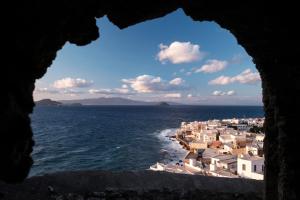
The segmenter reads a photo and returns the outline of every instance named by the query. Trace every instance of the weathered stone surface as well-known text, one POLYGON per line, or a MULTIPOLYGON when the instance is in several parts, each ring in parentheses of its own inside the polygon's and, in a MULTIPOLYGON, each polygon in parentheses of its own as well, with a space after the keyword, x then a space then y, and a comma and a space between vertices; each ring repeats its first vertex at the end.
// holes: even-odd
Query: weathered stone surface
POLYGON ((3 8, 10 12, 5 19, 6 23, 2 28, 8 36, 7 41, 11 43, 6 47, 5 58, 10 65, 1 67, 1 76, 2 108, 0 114, 1 129, 0 140, 0 179, 9 182, 20 182, 26 177, 32 164, 31 153, 33 144, 29 115, 32 111, 34 104, 32 96, 35 80, 43 76, 61 48, 67 42, 81 46, 89 43, 98 38, 99 34, 95 19, 106 15, 118 27, 123 28, 147 20, 163 16, 179 8, 183 8, 186 15, 197 21, 214 21, 224 28, 230 31, 253 59, 262 77, 263 98, 266 114, 266 129, 265 152, 266 159, 265 186, 265 198, 270 200, 279 199, 297 199, 297 187, 296 176, 299 172, 299 157, 297 153, 297 136, 299 132, 297 125, 299 121, 300 101, 300 86, 298 82, 300 75, 298 60, 299 34, 298 24, 299 14, 297 2, 280 1, 269 3, 260 0, 246 1, 173 0, 119 1, 115 0, 30 0, 26 1, 12 1, 3 8))
POLYGON ((223 200, 231 199, 250 200, 261 200, 263 195, 263 182, 249 179, 238 179, 220 178, 204 176, 197 176, 148 171, 130 172, 117 172, 93 171, 80 171, 78 172, 64 172, 38 177, 33 177, 26 180, 21 185, 8 185, 0 182, 0 192, 4 193, 2 199, 9 200, 20 200, 18 199, 35 200, 39 199, 48 200, 77 200, 122 199, 166 199, 179 200, 183 199, 188 200, 200 199, 223 200))

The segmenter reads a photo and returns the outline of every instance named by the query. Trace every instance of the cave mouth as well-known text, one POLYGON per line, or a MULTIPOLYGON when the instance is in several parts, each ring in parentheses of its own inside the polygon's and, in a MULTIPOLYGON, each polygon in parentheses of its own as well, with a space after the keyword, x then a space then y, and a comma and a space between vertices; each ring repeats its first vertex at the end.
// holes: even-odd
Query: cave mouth
MULTIPOLYGON (((23 181, 26 177, 32 164, 30 154, 34 145, 29 115, 33 111, 34 101, 32 96, 35 80, 43 76, 54 59, 58 50, 67 42, 83 46, 98 38, 99 34, 95 19, 107 15, 109 20, 119 27, 124 28, 139 22, 161 17, 179 8, 183 8, 186 15, 197 21, 214 21, 234 35, 239 43, 253 59, 262 78, 263 99, 265 114, 265 129, 266 137, 264 142, 265 164, 265 199, 297 199, 296 186, 296 176, 298 172, 297 135, 298 130, 295 126, 299 120, 298 112, 300 99, 297 95, 299 88, 299 70, 297 61, 298 51, 285 51, 292 50, 299 42, 299 32, 295 27, 299 20, 296 3, 283 3, 264 6, 260 1, 244 2, 222 2, 206 1, 156 0, 139 2, 131 1, 122 2, 116 1, 67 1, 61 3, 40 1, 20 2, 16 5, 8 5, 7 9, 15 11, 15 18, 6 18, 9 22, 5 27, 13 38, 12 46, 15 51, 9 51, 8 59, 17 55, 17 59, 12 59, 8 68, 2 69, 6 77, 14 77, 14 80, 4 81, 2 102, 4 106, 1 115, 2 131, 0 143, 0 150, 2 161, 0 168, 0 179, 9 182, 23 181), (15 33, 18 27, 18 34, 15 33)), ((11 50, 11 45, 6 48, 11 50)))

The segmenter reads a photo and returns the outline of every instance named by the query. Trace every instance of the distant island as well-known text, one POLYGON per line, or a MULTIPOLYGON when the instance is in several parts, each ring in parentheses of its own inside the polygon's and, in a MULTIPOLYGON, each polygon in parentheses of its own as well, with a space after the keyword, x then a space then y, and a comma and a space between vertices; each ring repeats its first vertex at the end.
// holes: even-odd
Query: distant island
POLYGON ((159 102, 158 105, 161 106, 169 106, 171 105, 166 102, 159 102))
POLYGON ((93 105, 97 105, 110 106, 114 105, 139 106, 137 105, 146 106, 161 106, 180 105, 184 105, 179 103, 173 102, 150 102, 134 100, 124 98, 116 97, 102 97, 100 98, 83 99, 75 100, 64 100, 56 101, 49 99, 45 99, 38 101, 35 102, 37 106, 76 106, 93 105))
POLYGON ((36 106, 61 106, 62 104, 61 102, 50 100, 52 99, 43 99, 35 102, 36 106))

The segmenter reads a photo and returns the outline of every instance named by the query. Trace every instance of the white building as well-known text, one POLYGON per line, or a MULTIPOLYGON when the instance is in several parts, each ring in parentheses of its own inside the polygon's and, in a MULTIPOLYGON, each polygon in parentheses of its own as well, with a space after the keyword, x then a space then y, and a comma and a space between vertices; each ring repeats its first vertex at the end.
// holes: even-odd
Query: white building
POLYGON ((198 154, 192 153, 193 152, 188 152, 184 159, 184 163, 185 167, 188 167, 198 172, 203 171, 204 167, 205 167, 200 160, 199 162, 198 159, 198 154))
POLYGON ((231 134, 223 134, 219 136, 219 141, 223 143, 223 144, 228 143, 232 143, 233 141, 230 135, 231 134))
POLYGON ((236 144, 237 143, 242 142, 246 142, 246 134, 244 131, 243 133, 235 134, 231 134, 231 137, 233 141, 232 142, 236 144))
POLYGON ((263 142, 265 137, 265 135, 263 134, 256 134, 256 139, 255 137, 256 141, 263 142))
POLYGON ((150 170, 157 171, 165 171, 165 167, 167 167, 163 164, 158 162, 157 163, 151 166, 150 165, 150 170))
POLYGON ((235 124, 239 124, 240 120, 235 118, 233 118, 232 120, 231 118, 231 123, 235 124))
POLYGON ((203 142, 208 143, 213 143, 211 142, 216 141, 218 132, 217 130, 206 130, 204 131, 203 132, 203 142))
POLYGON ((224 151, 223 152, 231 153, 233 149, 234 148, 232 143, 226 143, 222 146, 224 147, 224 151))
POLYGON ((263 174, 264 170, 264 158, 262 157, 256 156, 252 156, 245 154, 247 155, 241 155, 237 160, 237 172, 239 176, 246 178, 256 179, 259 180, 263 180, 264 176, 263 174))
POLYGON ((263 142, 254 141, 250 144, 247 144, 246 147, 246 153, 251 154, 255 156, 259 156, 263 155, 263 142))
POLYGON ((234 162, 236 163, 237 162, 236 157, 237 156, 231 155, 218 155, 211 158, 210 170, 212 171, 214 171, 218 168, 228 169, 229 168, 228 165, 229 163, 229 165, 234 162), (224 162, 226 161, 231 161, 229 162, 224 162), (226 163, 228 164, 225 164, 226 163))

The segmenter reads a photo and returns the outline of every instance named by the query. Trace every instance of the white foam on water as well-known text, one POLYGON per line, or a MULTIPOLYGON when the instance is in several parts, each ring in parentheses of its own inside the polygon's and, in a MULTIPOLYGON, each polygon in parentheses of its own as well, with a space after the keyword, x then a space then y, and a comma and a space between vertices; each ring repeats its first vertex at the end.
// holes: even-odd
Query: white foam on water
POLYGON ((164 156, 166 158, 162 161, 165 163, 170 163, 175 164, 179 162, 179 160, 183 160, 188 151, 184 149, 183 148, 176 139, 177 138, 171 138, 171 136, 175 136, 176 132, 177 129, 173 128, 174 129, 167 129, 160 131, 157 135, 162 144, 162 147, 161 152, 164 156))

